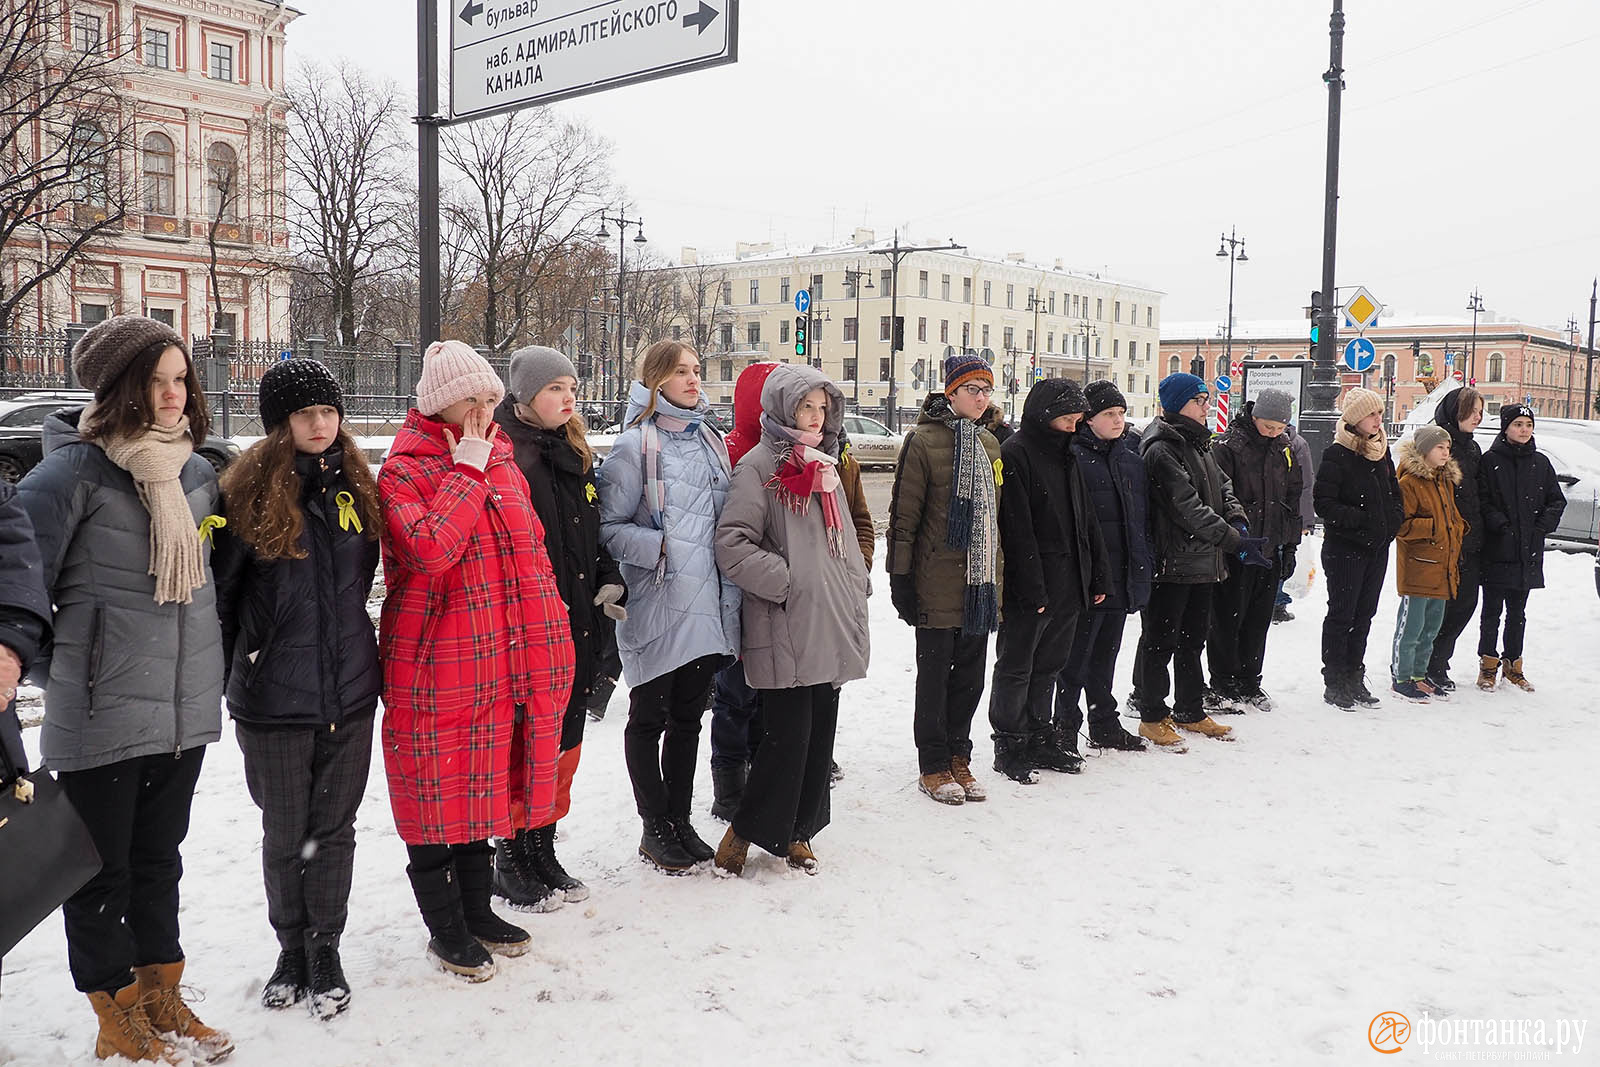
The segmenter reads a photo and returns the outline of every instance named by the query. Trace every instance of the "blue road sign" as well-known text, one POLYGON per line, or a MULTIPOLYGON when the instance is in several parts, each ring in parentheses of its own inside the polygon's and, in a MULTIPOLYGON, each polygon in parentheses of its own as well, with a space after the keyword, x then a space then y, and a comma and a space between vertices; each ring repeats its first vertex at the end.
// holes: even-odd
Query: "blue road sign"
POLYGON ((1373 343, 1363 337, 1358 337, 1350 340, 1343 349, 1342 361, 1348 369, 1357 372, 1365 372, 1372 368, 1376 359, 1376 352, 1373 343))
POLYGON ((1231 377, 1228 375, 1219 375, 1215 380, 1215 388, 1219 393, 1231 391, 1231 377))
POLYGON ((794 305, 797 311, 803 314, 807 312, 811 303, 811 298, 808 289, 801 289, 796 294, 794 300, 794 305))

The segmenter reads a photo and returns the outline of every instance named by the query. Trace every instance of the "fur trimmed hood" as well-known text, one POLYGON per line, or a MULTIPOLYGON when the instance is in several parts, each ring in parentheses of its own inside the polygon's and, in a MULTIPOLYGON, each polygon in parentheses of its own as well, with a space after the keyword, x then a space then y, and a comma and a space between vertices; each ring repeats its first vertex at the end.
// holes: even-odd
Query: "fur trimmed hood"
POLYGON ((1394 447, 1398 477, 1413 477, 1427 481, 1445 479, 1455 485, 1462 484, 1462 469, 1453 457, 1441 468, 1430 468, 1412 439, 1407 438, 1394 447))

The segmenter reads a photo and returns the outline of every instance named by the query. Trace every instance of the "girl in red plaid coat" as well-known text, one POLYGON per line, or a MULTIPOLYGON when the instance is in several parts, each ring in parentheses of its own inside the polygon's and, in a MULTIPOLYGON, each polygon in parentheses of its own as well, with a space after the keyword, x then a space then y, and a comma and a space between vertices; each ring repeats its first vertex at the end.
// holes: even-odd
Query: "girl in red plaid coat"
POLYGON ((553 815, 561 717, 573 679, 573 651, 565 606, 560 598, 525 478, 513 462, 511 445, 491 418, 505 391, 493 368, 466 344, 449 341, 432 345, 425 356, 417 399, 381 470, 378 483, 388 534, 384 550, 386 594, 380 627, 385 709, 382 740, 390 796, 398 831, 408 847, 408 873, 431 937, 428 952, 444 969, 478 982, 495 973, 490 952, 518 956, 530 947, 527 932, 498 918, 491 909, 491 838, 547 824, 553 815))

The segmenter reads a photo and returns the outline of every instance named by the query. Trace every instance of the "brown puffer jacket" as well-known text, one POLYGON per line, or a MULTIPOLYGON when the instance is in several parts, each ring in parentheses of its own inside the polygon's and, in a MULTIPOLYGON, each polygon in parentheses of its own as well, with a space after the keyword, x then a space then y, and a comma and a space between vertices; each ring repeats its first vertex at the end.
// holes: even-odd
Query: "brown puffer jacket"
MULTIPOLYGON (((907 434, 897 464, 891 500, 885 565, 889 574, 913 574, 916 589, 919 627, 952 629, 962 627, 966 590, 966 550, 946 547, 946 529, 952 486, 955 434, 948 426, 928 413, 926 405, 917 422, 907 434)), ((978 435, 997 474, 996 505, 998 510, 1000 494, 1000 445, 989 432, 978 435)), ((1004 604, 1002 582, 1004 560, 996 543, 996 602, 1004 604)))
POLYGON ((1400 595, 1448 599, 1456 596, 1459 584, 1459 561, 1468 525, 1458 509, 1455 488, 1462 476, 1460 467, 1453 458, 1443 468, 1431 468, 1409 438, 1395 449, 1403 514, 1397 537, 1397 584, 1400 595))

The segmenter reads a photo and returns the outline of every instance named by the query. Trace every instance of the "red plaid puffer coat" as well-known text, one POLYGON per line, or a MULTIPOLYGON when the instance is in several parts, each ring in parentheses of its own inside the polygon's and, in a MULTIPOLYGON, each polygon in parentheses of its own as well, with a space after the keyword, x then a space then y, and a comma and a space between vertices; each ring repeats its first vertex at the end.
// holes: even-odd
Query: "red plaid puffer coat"
POLYGON ((573 651, 565 606, 557 591, 539 520, 505 434, 497 432, 486 473, 454 465, 443 437, 444 423, 411 410, 377 481, 388 533, 384 546, 385 599, 380 626, 384 705, 382 741, 390 797, 398 832, 407 844, 458 844, 545 825, 553 812, 561 719, 573 678, 573 651))

